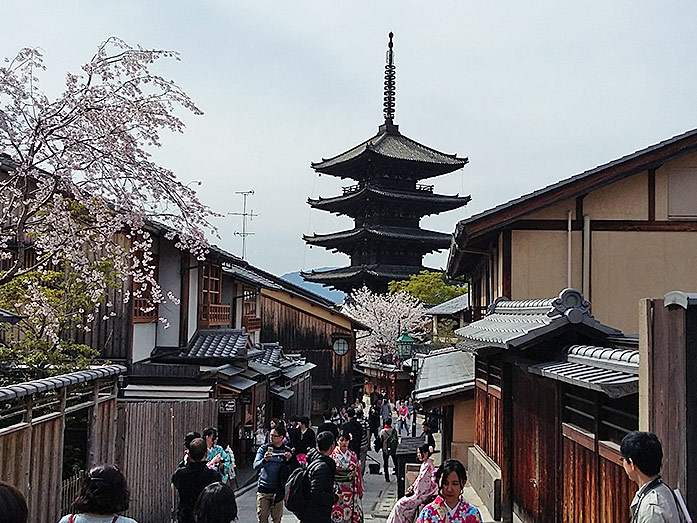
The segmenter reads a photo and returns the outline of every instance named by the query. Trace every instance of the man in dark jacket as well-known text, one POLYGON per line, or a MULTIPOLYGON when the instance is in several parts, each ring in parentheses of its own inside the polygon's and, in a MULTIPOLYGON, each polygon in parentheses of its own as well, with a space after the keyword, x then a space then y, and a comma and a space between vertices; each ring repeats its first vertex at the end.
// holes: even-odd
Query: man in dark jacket
POLYGON ((330 523, 332 507, 339 499, 334 490, 334 477, 336 470, 336 465, 331 455, 335 447, 334 435, 328 431, 323 431, 317 438, 317 448, 310 450, 308 454, 308 468, 310 488, 309 499, 311 500, 299 516, 301 523, 330 523))
POLYGON ((330 410, 325 410, 323 415, 324 419, 323 423, 319 425, 317 432, 318 434, 325 431, 331 431, 335 438, 335 441, 338 440, 339 430, 338 426, 331 421, 332 415, 330 410))
POLYGON ((221 477, 217 471, 208 468, 205 459, 207 452, 206 442, 201 438, 195 438, 189 445, 189 456, 187 465, 177 470, 173 475, 171 481, 179 493, 180 502, 177 511, 179 523, 194 523, 193 511, 196 500, 205 487, 212 483, 220 481, 221 477))
POLYGON ((358 457, 360 457, 360 451, 363 429, 360 423, 356 419, 355 408, 348 408, 347 413, 350 420, 342 425, 342 431, 347 431, 351 434, 351 438, 349 442, 349 449, 355 452, 358 457))

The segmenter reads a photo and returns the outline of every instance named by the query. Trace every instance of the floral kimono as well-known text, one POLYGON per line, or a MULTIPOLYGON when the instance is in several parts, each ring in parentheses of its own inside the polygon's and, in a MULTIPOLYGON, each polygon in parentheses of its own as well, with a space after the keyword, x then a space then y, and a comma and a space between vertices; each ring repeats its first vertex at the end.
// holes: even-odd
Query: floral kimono
POLYGON ((339 498, 338 502, 333 506, 331 516, 332 523, 362 523, 364 518, 361 502, 363 495, 363 485, 359 462, 356 453, 348 449, 343 453, 337 446, 333 452, 332 457, 336 463, 335 481, 339 498))
POLYGON ((418 476, 411 485, 413 492, 412 496, 406 496, 399 499, 393 508, 387 520, 387 523, 413 523, 416 512, 419 507, 427 502, 437 491, 437 486, 434 479, 434 465, 432 460, 429 458, 422 462, 418 476))
POLYGON ((439 495, 433 502, 424 507, 418 518, 416 523, 482 523, 481 515, 478 509, 471 505, 461 498, 451 517, 448 508, 443 498, 439 495))

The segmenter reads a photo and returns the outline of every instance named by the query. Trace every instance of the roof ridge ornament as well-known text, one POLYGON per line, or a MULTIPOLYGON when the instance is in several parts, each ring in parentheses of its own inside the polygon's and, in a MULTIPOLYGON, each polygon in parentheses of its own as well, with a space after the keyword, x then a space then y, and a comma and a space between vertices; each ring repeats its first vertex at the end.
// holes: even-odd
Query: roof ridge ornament
POLYGON ((394 122, 395 106, 395 99, 396 85, 395 81, 396 73, 396 68, 394 64, 393 37, 395 35, 390 31, 389 36, 388 49, 386 55, 384 89, 383 110, 385 121, 385 129, 389 131, 394 122))
POLYGON ((582 323, 584 316, 593 317, 590 313, 591 303, 585 299, 581 292, 575 289, 569 288, 565 288, 553 302, 553 310, 549 312, 548 316, 561 315, 567 317, 571 323, 582 323))

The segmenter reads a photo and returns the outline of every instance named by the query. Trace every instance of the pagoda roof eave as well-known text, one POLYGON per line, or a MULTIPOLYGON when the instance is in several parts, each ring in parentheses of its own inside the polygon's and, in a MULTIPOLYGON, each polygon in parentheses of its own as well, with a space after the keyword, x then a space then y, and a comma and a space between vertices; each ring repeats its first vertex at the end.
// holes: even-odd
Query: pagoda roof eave
POLYGON ((356 170, 354 165, 365 163, 372 155, 390 160, 403 161, 421 166, 425 176, 436 176, 454 171, 463 167, 468 163, 468 159, 459 157, 455 154, 449 154, 438 151, 413 140, 395 131, 386 131, 381 129, 378 134, 356 146, 334 157, 311 163, 311 167, 318 172, 331 175, 354 178, 351 172, 356 170))
POLYGON ((331 282, 346 282, 351 280, 369 277, 372 278, 396 280, 408 279, 411 275, 416 274, 422 271, 435 271, 437 270, 422 266, 408 266, 377 264, 370 265, 361 265, 345 267, 323 271, 319 271, 301 272, 301 276, 307 281, 322 283, 329 285, 334 284, 331 282))
POLYGON ((383 226, 363 227, 320 235, 316 234, 312 236, 303 235, 304 242, 312 245, 331 248, 346 242, 353 242, 363 239, 376 239, 382 241, 391 241, 427 244, 435 250, 448 248, 452 238, 451 234, 415 228, 383 226))
POLYGON ((419 205, 429 209, 424 214, 432 214, 456 209, 467 205, 471 200, 471 196, 447 195, 441 195, 423 191, 400 191, 367 186, 355 191, 335 197, 313 199, 308 197, 307 203, 314 208, 331 212, 340 212, 341 208, 350 206, 372 198, 384 201, 402 201, 415 205, 419 205))

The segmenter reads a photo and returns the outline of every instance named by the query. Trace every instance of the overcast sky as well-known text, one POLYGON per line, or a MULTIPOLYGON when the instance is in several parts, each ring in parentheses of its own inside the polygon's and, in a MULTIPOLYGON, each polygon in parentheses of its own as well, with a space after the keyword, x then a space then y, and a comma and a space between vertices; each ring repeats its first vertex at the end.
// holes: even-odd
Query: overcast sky
MULTIPOLYGON (((451 233, 458 220, 685 131, 697 127, 696 2, 619 1, 399 2, 354 1, 350 2, 121 1, 78 1, 42 2, 5 0, 3 4, 2 55, 11 57, 24 45, 43 48, 48 71, 41 77, 44 88, 56 92, 67 70, 77 72, 103 40, 114 34, 132 44, 180 51, 182 61, 169 63, 163 71, 185 89, 205 114, 185 117, 187 129, 183 135, 167 137, 156 158, 185 181, 201 180, 199 192, 203 201, 219 212, 241 212, 243 198, 234 192, 255 190, 247 205, 258 215, 248 226, 247 260, 277 274, 303 269, 346 265, 348 257, 304 245, 302 234, 333 232, 352 227, 349 219, 310 209, 306 198, 340 194, 341 181, 314 173, 309 162, 334 156, 373 136, 382 120, 381 103, 387 34, 394 31, 397 90, 396 121, 404 135, 441 151, 469 157, 470 162, 463 170, 428 181, 442 194, 472 194, 468 207, 422 220, 422 227, 451 233)), ((212 241, 232 252, 241 255, 241 220, 231 215, 218 222, 221 238, 212 241)), ((427 266, 445 267, 447 252, 424 258, 427 266)))

